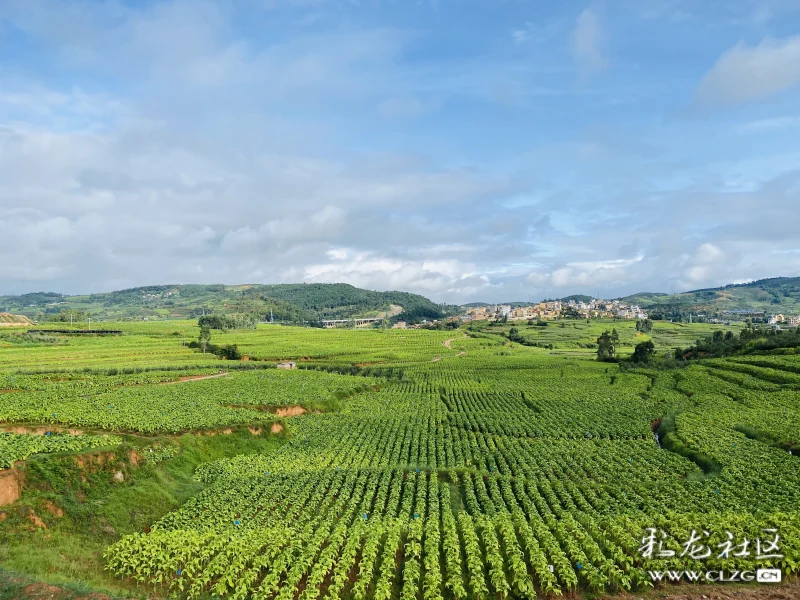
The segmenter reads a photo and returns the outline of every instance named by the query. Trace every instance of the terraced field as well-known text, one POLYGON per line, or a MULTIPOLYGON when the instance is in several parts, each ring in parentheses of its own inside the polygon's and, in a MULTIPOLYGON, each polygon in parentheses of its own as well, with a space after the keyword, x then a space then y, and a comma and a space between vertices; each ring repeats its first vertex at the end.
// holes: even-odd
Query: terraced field
POLYGON ((617 366, 597 362, 569 336, 547 331, 553 350, 513 344, 495 335, 468 338, 463 332, 403 331, 332 331, 271 327, 219 335, 256 361, 220 361, 187 349, 182 343, 197 333, 189 324, 126 325, 121 337, 76 339, 63 346, 0 349, 0 423, 82 428, 87 435, 158 436, 241 427, 265 430, 279 421, 281 444, 270 449, 237 451, 199 463, 194 473, 198 492, 140 530, 116 532, 102 551, 102 562, 118 584, 135 595, 134 582, 149 594, 187 598, 423 598, 520 598, 640 590, 653 586, 650 571, 779 568, 790 579, 800 567, 800 361, 791 356, 720 359, 669 371, 620 371, 617 366), (663 538, 662 556, 646 554, 646 540, 652 528, 663 538), (270 370, 273 361, 292 358, 303 368, 291 371, 270 370), (187 376, 217 373, 224 368, 226 376, 166 385, 187 376), (726 542, 746 540, 748 552, 723 552, 726 542), (279 417, 277 408, 302 406, 301 416, 279 417), (708 554, 681 545, 694 536, 708 554), (63 370, 65 356, 75 356, 74 367, 63 370), (768 547, 767 540, 776 541, 776 551, 756 553, 768 547), (17 353, 17 364, 2 356, 5 351, 17 353))

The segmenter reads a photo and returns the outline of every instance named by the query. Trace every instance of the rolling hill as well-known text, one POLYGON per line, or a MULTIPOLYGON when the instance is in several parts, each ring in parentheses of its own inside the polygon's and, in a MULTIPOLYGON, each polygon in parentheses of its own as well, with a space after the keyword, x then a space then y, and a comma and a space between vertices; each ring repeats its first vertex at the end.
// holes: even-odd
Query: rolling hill
POLYGON ((742 284, 732 284, 721 287, 696 290, 677 294, 641 293, 619 299, 626 302, 637 304, 651 311, 676 312, 695 312, 722 313, 726 311, 755 311, 769 313, 783 313, 796 314, 800 313, 800 277, 781 277, 760 280, 742 284))
POLYGON ((69 315, 81 319, 88 315, 99 320, 190 318, 212 313, 254 315, 261 319, 272 317, 277 321, 294 322, 358 317, 390 317, 394 320, 415 321, 442 317, 452 311, 452 307, 443 307, 420 295, 404 292, 391 291, 381 292, 361 289, 347 284, 297 284, 255 285, 169 285, 140 287, 105 293, 69 296, 57 293, 42 292, 15 296, 0 296, 0 311, 14 312, 40 320, 50 320, 61 317, 69 321, 69 315))

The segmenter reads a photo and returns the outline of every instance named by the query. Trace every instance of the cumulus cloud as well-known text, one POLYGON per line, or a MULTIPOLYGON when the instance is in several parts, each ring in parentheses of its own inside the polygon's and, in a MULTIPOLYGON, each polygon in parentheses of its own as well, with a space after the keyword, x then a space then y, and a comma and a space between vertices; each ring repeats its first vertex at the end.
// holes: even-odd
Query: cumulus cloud
POLYGON ((631 259, 615 259, 595 261, 571 262, 557 268, 549 273, 544 273, 539 270, 532 271, 526 278, 528 282, 541 286, 550 285, 558 289, 581 288, 591 290, 599 285, 617 285, 621 287, 638 277, 632 267, 643 260, 642 255, 631 259))
MULTIPOLYGON (((237 27, 243 17, 232 5, 208 0, 171 0, 143 6, 105 2, 90 9, 81 1, 34 0, 1 4, 0 13, 47 62, 23 61, 0 77, 0 294, 47 290, 78 293, 163 283, 343 281, 375 289, 402 289, 424 293, 438 301, 531 300, 577 293, 616 295, 638 291, 674 291, 800 271, 796 219, 800 195, 799 155, 780 151, 754 158, 743 143, 729 145, 738 153, 715 162, 691 154, 701 136, 663 129, 655 142, 616 123, 587 123, 582 108, 599 97, 584 88, 567 97, 575 87, 571 69, 555 66, 538 71, 530 63, 449 55, 445 61, 421 57, 412 34, 392 28, 353 25, 355 12, 338 29, 294 20, 313 0, 279 0, 268 5, 244 3, 271 35, 254 37, 237 27), (491 92, 497 85, 513 91, 513 101, 498 105, 491 92), (661 145, 671 135, 679 140, 677 152, 661 145), (416 120, 436 110, 441 118, 416 120), (523 104, 532 118, 520 119, 523 104)), ((603 26, 590 8, 576 22, 571 51, 584 76, 606 67, 603 26)), ((522 25, 526 43, 565 37, 564 24, 522 25)), ((787 128, 791 122, 753 117, 730 135, 787 128)), ((326 3, 342 11, 351 3, 326 3)), ((612 114, 630 109, 607 105, 612 114)), ((548 59, 546 43, 536 47, 548 59)))
POLYGON ((609 61, 604 48, 604 32, 596 12, 591 9, 587 8, 578 16, 572 36, 572 50, 574 59, 583 76, 587 76, 602 70, 608 66, 609 61))
POLYGON ((695 93, 694 105, 699 108, 727 107, 768 98, 800 84, 800 35, 782 40, 767 38, 754 47, 740 42, 721 56, 699 84, 695 93))

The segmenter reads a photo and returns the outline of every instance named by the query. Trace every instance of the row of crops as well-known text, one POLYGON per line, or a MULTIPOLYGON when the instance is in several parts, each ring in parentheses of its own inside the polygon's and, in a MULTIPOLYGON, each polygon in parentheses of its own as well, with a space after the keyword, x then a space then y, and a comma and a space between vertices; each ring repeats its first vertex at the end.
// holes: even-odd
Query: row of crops
MULTIPOLYGON (((384 379, 313 370, 232 372, 221 377, 178 383, 180 376, 216 374, 216 367, 107 376, 80 372, 21 376, 7 369, 0 378, 0 421, 72 425, 113 431, 168 432, 270 422, 273 407, 295 405, 332 408, 285 420, 288 441, 271 453, 234 456, 201 465, 196 473, 205 490, 152 526, 150 531, 124 537, 106 551, 107 566, 118 576, 169 589, 176 597, 265 598, 530 598, 582 589, 598 593, 649 587, 648 570, 778 567, 787 575, 798 572, 800 552, 800 458, 785 448, 800 439, 800 363, 789 356, 715 360, 673 371, 620 372, 618 367, 508 343, 499 337, 468 338, 460 332, 402 331, 327 331, 266 327, 220 335, 252 358, 304 360, 308 366, 344 372, 391 366, 394 377, 384 379), (681 555, 680 540, 689 539, 692 531, 708 532, 702 543, 715 549, 731 539, 754 541, 774 530, 780 537, 780 557, 681 555), (645 557, 640 548, 649 529, 661 532, 673 556, 645 557), (661 448, 653 432, 665 418, 684 451, 661 448), (710 475, 700 455, 718 468, 710 475)), ((170 333, 171 324, 147 324, 139 341, 131 324, 117 340, 99 339, 90 363, 126 367, 121 352, 179 346, 189 327, 170 333)), ((81 341, 75 364, 82 364, 92 340, 81 341)), ((146 362, 138 353, 131 364, 146 362)), ((546 334, 558 338, 556 326, 546 334)))
MULTIPOLYGON (((22 369, 62 369, 67 365, 98 368, 124 368, 169 365, 174 366, 217 365, 221 362, 212 353, 203 354, 189 347, 188 343, 197 340, 199 332, 196 321, 168 321, 159 323, 103 323, 101 327, 123 331, 120 336, 64 336, 61 344, 30 346, 5 345, 0 340, 0 372, 22 369)), ((253 359, 266 361, 311 359, 315 361, 354 364, 430 360, 442 351, 442 342, 454 336, 451 332, 412 330, 329 330, 262 325, 256 330, 213 331, 213 343, 219 345, 237 345, 241 353, 253 359)))
POLYGON ((118 445, 121 441, 119 437, 108 435, 76 435, 53 433, 48 432, 44 435, 36 435, 5 433, 0 432, 0 469, 11 467, 16 461, 23 460, 34 454, 44 454, 66 452, 74 452, 118 445))
POLYGON ((714 378, 718 363, 671 372, 619 373, 602 364, 552 358, 536 351, 498 354, 494 346, 478 348, 469 340, 466 355, 442 352, 442 361, 402 362, 404 378, 350 398, 341 412, 307 416, 289 423, 292 439, 274 454, 228 458, 201 466, 196 475, 209 485, 203 493, 153 526, 151 533, 126 537, 106 552, 110 567, 120 575, 166 586, 184 597, 267 598, 526 598, 583 589, 599 592, 649 587, 649 570, 780 567, 787 575, 798 571, 800 556, 800 463, 795 455, 737 432, 742 423, 792 436, 797 434, 798 396, 790 384, 769 383, 769 390, 758 387, 758 373, 731 372, 751 378, 738 384, 714 378), (671 540, 688 540, 692 530, 710 533, 704 542, 715 549, 730 538, 754 540, 769 530, 780 531, 781 558, 680 556, 679 544, 671 558, 644 558, 639 551, 647 528, 655 528, 671 540), (690 458, 659 448, 652 431, 653 421, 674 414, 678 435, 688 445, 722 465, 719 475, 707 476, 690 458))
MULTIPOLYGON (((300 404, 311 407, 324 403, 334 395, 369 386, 376 386, 380 381, 374 378, 347 376, 317 371, 282 371, 271 369, 235 372, 220 377, 180 382, 181 371, 158 371, 118 376, 58 375, 0 375, 0 387, 5 393, 0 394, 0 422, 45 423, 101 429, 111 431, 129 431, 146 433, 173 432, 247 424, 262 424, 274 420, 274 416, 258 407, 300 404)), ((209 371, 191 371, 191 376, 205 376, 209 371)))
MULTIPOLYGON (((218 484, 154 526, 150 534, 128 536, 107 551, 110 567, 141 582, 161 582, 188 597, 198 597, 207 591, 224 598, 308 598, 327 597, 382 598, 501 597, 534 598, 537 593, 559 593, 582 587, 596 591, 625 590, 646 585, 648 569, 703 568, 701 561, 676 559, 648 561, 636 556, 641 540, 634 534, 656 526, 675 539, 681 539, 692 529, 721 531, 706 543, 717 545, 726 539, 725 531, 754 540, 765 529, 780 528, 789 539, 800 540, 800 519, 779 512, 748 520, 734 513, 663 513, 655 515, 639 510, 599 514, 585 495, 571 496, 531 480, 468 473, 392 470, 350 469, 298 475, 271 474, 218 484), (454 493, 464 495, 465 506, 456 510, 453 504, 454 493)), ((742 558, 713 559, 704 563, 705 568, 751 568, 756 561, 742 558)), ((761 561, 795 571, 798 565, 786 559, 761 561)), ((796 542, 782 551, 797 553, 800 549, 796 542)))

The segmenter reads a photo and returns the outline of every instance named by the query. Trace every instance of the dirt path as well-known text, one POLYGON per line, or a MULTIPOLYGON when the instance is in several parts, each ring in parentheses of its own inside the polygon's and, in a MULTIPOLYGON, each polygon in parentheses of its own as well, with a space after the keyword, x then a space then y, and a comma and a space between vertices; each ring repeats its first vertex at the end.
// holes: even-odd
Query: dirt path
POLYGON ((189 376, 181 377, 175 381, 163 382, 159 385, 168 385, 188 382, 189 381, 196 381, 217 378, 223 377, 228 375, 228 372, 223 372, 218 374, 208 375, 189 376))
POLYGON ((796 580, 776 585, 766 584, 745 586, 741 585, 683 585, 666 587, 639 593, 627 593, 619 595, 603 596, 609 600, 795 600, 800 597, 800 582, 796 580))
POLYGON ((466 352, 465 351, 461 351, 456 355, 457 357, 461 356, 466 355, 466 352))
POLYGON ((7 433, 25 435, 43 436, 49 433, 67 433, 70 435, 81 435, 85 432, 79 429, 56 425, 40 426, 25 426, 5 425, 0 428, 0 433, 7 433))
POLYGON ((431 362, 437 362, 441 360, 441 356, 438 356, 438 355, 434 357, 431 362))
POLYGON ((454 338, 444 341, 443 344, 444 346, 449 349, 453 349, 451 345, 455 338, 454 338))

